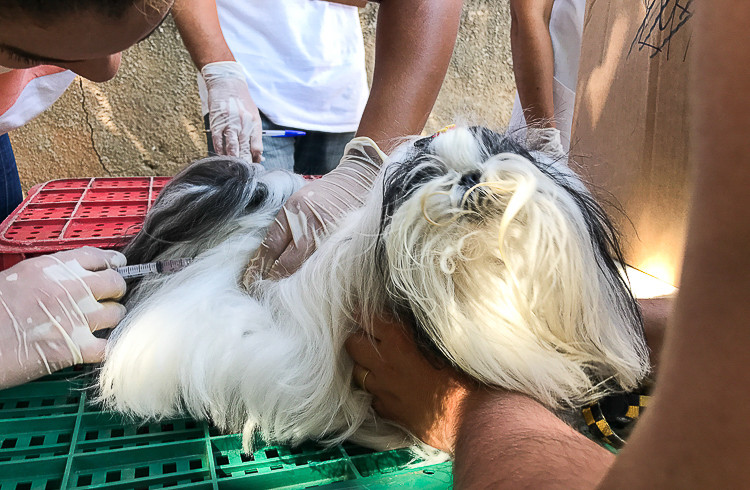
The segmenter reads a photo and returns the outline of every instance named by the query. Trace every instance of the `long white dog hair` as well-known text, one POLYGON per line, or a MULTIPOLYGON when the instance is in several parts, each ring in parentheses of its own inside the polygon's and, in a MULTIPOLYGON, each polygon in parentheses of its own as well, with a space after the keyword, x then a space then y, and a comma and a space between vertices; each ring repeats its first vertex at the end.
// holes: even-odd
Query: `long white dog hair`
MULTIPOLYGON (((433 138, 414 138, 401 145, 385 167, 363 207, 348 214, 297 272, 285 279, 242 285, 243 271, 284 200, 302 184, 299 177, 224 157, 198 161, 180 174, 164 189, 139 234, 126 251, 131 263, 188 256, 196 258, 183 272, 143 280, 131 295, 129 313, 111 337, 99 380, 100 398, 109 408, 149 419, 185 413, 210 420, 225 430, 243 430, 247 449, 258 432, 265 440, 294 444, 310 438, 329 443, 349 439, 378 449, 401 446, 414 441, 399 428, 375 417, 368 394, 351 386, 352 362, 343 350, 344 339, 358 327, 352 312, 359 311, 367 329, 368 319, 387 310, 407 326, 426 355, 443 361, 483 383, 526 393, 553 409, 578 406, 609 392, 633 389, 649 370, 640 312, 614 259, 622 259, 616 235, 606 215, 564 161, 526 149, 510 136, 476 127, 456 129, 433 138)), ((348 145, 346 158, 376 158, 374 149, 361 138, 348 145)))

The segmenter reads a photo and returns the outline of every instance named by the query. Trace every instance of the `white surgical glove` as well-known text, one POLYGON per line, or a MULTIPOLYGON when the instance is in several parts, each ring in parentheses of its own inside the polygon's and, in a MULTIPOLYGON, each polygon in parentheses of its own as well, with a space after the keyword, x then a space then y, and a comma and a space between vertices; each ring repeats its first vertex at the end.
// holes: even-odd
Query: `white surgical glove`
POLYGON ((529 150, 534 151, 539 151, 553 157, 563 157, 565 154, 561 140, 561 134, 559 130, 553 127, 543 128, 538 128, 531 126, 527 128, 526 141, 529 150))
POLYGON ((317 247, 317 240, 329 232, 329 225, 334 223, 349 211, 362 205, 379 171, 386 156, 371 139, 364 137, 356 137, 346 146, 344 155, 336 168, 321 178, 307 184, 290 198, 276 217, 249 268, 246 282, 259 274, 264 278, 277 278, 293 273, 317 247))
POLYGON ((57 370, 77 364, 102 361, 106 340, 94 337, 93 331, 115 327, 125 314, 125 307, 114 301, 122 297, 126 289, 125 280, 112 268, 126 265, 126 259, 121 253, 88 247, 28 259, 0 273, 0 389, 24 383, 57 370))
POLYGON ((206 86, 210 128, 215 152, 224 155, 236 156, 260 164, 263 149, 262 138, 262 124, 258 110, 249 92, 244 70, 239 63, 230 61, 208 63, 200 71, 206 86))

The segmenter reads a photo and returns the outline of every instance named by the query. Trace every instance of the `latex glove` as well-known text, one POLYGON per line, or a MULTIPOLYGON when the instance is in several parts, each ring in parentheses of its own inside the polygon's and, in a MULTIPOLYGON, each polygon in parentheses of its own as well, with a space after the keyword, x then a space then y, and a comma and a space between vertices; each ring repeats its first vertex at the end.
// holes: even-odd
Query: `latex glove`
POLYGON ((561 140, 561 135, 559 130, 553 127, 543 128, 528 126, 526 136, 526 142, 530 151, 539 151, 554 157, 561 157, 565 155, 561 140))
POLYGON ((5 388, 26 382, 57 370, 77 364, 102 361, 106 340, 94 337, 93 331, 115 327, 124 316, 125 307, 113 301, 122 297, 126 289, 125 280, 112 268, 126 265, 125 256, 118 252, 85 247, 79 249, 28 259, 0 273, 0 388, 5 388))
POLYGON ((362 205, 379 171, 386 156, 369 137, 356 137, 346 146, 344 154, 338 166, 332 171, 321 178, 307 184, 291 197, 278 214, 251 264, 245 279, 246 284, 259 274, 264 278, 279 278, 290 274, 300 267, 302 263, 317 247, 319 239, 330 231, 329 227, 349 211, 362 205))
POLYGON ((336 3, 346 5, 359 7, 357 8, 365 8, 367 5, 367 1, 369 0, 326 0, 332 3, 336 3))
POLYGON ((244 70, 239 63, 230 61, 208 63, 201 70, 201 75, 206 83, 210 126, 214 148, 217 154, 236 156, 257 163, 261 163, 263 150, 262 137, 262 124, 258 109, 250 95, 244 70))
POLYGON ((397 422, 425 443, 447 452, 453 452, 456 433, 459 422, 461 404, 469 394, 479 389, 479 385, 449 366, 439 368, 432 365, 422 354, 406 328, 391 318, 378 317, 374 319, 369 327, 370 335, 361 330, 349 337, 344 345, 355 363, 353 374, 353 382, 373 396, 372 406, 381 417, 397 422))

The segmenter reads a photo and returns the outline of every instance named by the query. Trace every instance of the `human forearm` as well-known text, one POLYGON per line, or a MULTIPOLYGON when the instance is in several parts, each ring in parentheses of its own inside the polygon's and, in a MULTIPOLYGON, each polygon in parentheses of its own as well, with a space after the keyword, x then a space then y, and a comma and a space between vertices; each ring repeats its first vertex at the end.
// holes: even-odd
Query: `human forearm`
POLYGON ((436 99, 447 70, 457 34, 462 0, 383 0, 379 8, 376 44, 376 58, 370 97, 364 111, 357 135, 370 137, 386 152, 394 146, 395 138, 421 133, 436 99))
POLYGON ((668 321, 674 301, 673 297, 669 296, 667 297, 661 297, 645 299, 639 299, 638 302, 641 309, 644 323, 644 331, 648 348, 652 370, 652 375, 657 372, 668 321))
POLYGON ((539 403, 524 395, 500 390, 483 389, 472 393, 463 401, 455 449, 454 482, 456 488, 592 488, 598 483, 614 460, 613 455, 572 429, 539 403))
POLYGON ((172 12, 173 17, 185 45, 195 65, 199 70, 209 63, 220 61, 236 61, 223 36, 218 18, 215 0, 178 0, 172 12))
POLYGON ((554 102, 553 98, 554 56, 549 29, 549 23, 553 0, 534 1, 530 0, 511 0, 511 44, 514 73, 519 96, 527 124, 542 127, 554 127, 554 102))
POLYGON ((747 297, 750 292, 750 225, 748 187, 750 183, 750 151, 747 134, 750 99, 748 95, 750 54, 744 46, 748 38, 747 26, 750 22, 750 4, 717 0, 695 17, 695 31, 690 40, 692 63, 691 91, 692 153, 695 166, 693 180, 695 184, 679 292, 665 345, 653 402, 605 481, 605 488, 744 488, 750 479, 746 434, 750 431, 747 351, 750 344, 750 308, 747 297))

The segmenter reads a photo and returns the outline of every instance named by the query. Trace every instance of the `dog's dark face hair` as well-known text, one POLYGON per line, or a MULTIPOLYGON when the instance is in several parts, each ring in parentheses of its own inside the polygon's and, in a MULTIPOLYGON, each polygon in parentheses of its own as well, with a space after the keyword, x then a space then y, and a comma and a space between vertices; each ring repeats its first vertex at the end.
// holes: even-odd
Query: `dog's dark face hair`
MULTIPOLYGON (((476 126, 469 128, 481 149, 481 159, 485 161, 498 154, 509 153, 521 156, 528 160, 574 199, 584 217, 592 245, 597 252, 597 264, 602 273, 617 286, 619 297, 624 299, 619 306, 632 325, 643 334, 643 322, 640 309, 617 265, 625 263, 617 232, 607 214, 591 195, 580 186, 574 185, 569 174, 565 174, 556 168, 553 162, 541 162, 521 143, 511 135, 498 133, 483 127, 476 126)), ((431 143, 441 135, 418 139, 411 149, 401 161, 392 163, 391 171, 383 181, 383 204, 380 222, 380 235, 376 246, 382 277, 389 282, 389 266, 384 245, 384 235, 396 210, 424 184, 455 170, 449 168, 436 156, 431 143)), ((437 367, 448 365, 458 368, 454 363, 450 362, 428 334, 418 323, 407 298, 391 297, 391 312, 411 328, 414 338, 424 355, 437 367)), ((481 220, 482 201, 485 191, 476 185, 482 181, 482 171, 471 171, 460 176, 459 184, 469 195, 462 199, 464 210, 470 212, 462 215, 460 219, 481 220)))

